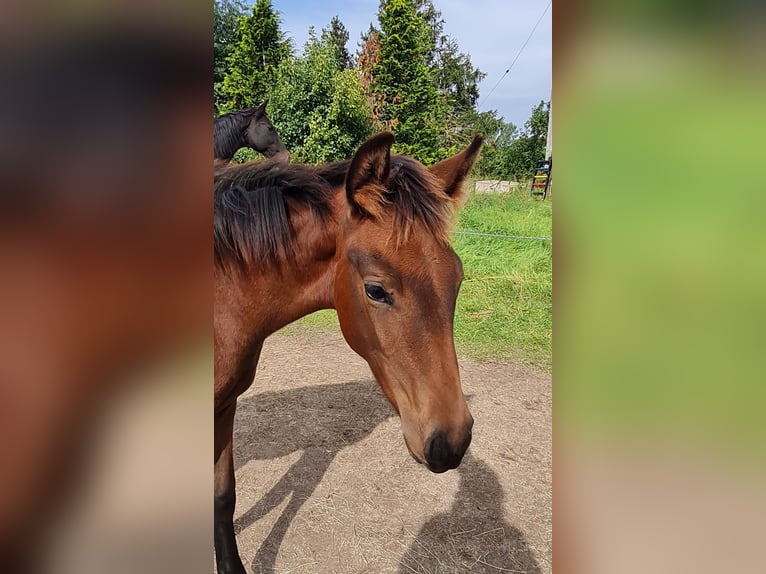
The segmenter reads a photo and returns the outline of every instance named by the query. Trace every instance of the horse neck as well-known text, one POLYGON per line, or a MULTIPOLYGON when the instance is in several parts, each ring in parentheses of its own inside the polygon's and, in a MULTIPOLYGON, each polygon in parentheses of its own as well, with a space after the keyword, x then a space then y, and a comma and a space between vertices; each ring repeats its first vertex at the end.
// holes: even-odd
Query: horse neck
POLYGON ((306 210, 293 214, 291 218, 295 236, 295 259, 283 265, 280 274, 266 273, 258 282, 258 296, 260 300, 273 302, 265 312, 270 316, 264 322, 266 336, 302 317, 319 310, 334 308, 334 293, 338 232, 345 205, 345 193, 341 186, 333 196, 331 213, 320 223, 306 210))
POLYGON ((231 160, 236 152, 241 148, 246 146, 244 135, 244 131, 250 120, 237 115, 235 116, 226 116, 216 119, 214 123, 214 158, 222 160, 227 162, 231 160), (224 133, 230 131, 225 127, 230 118, 232 118, 237 121, 236 128, 232 137, 225 136, 224 133))

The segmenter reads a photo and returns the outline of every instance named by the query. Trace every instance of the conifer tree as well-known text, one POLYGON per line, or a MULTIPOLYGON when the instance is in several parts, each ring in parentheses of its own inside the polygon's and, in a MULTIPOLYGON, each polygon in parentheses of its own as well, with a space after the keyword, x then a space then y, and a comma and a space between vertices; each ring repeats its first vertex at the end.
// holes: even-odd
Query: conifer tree
POLYGON ((379 60, 372 69, 372 90, 376 100, 382 103, 378 115, 378 121, 385 127, 392 130, 396 136, 395 145, 397 150, 412 156, 428 164, 443 158, 449 153, 442 145, 446 124, 446 109, 431 75, 427 61, 430 43, 429 27, 418 13, 415 0, 382 0, 378 15, 380 26, 379 39, 380 43, 379 60))
POLYGON ((225 102, 223 90, 223 82, 228 66, 227 60, 233 50, 236 42, 239 19, 243 14, 244 8, 240 0, 214 0, 214 31, 213 35, 214 51, 214 103, 216 112, 220 114, 220 108, 225 102))
POLYGON ((270 0, 257 0, 250 15, 240 18, 236 45, 228 58, 228 71, 224 79, 222 89, 222 97, 225 101, 224 111, 233 111, 257 105, 268 97, 275 83, 277 70, 281 61, 291 56, 290 42, 285 38, 280 26, 281 22, 278 14, 274 9, 270 0))
POLYGON ((348 69, 353 66, 353 62, 346 45, 349 39, 349 33, 337 14, 332 19, 328 27, 322 29, 322 40, 332 46, 335 57, 341 69, 348 69))

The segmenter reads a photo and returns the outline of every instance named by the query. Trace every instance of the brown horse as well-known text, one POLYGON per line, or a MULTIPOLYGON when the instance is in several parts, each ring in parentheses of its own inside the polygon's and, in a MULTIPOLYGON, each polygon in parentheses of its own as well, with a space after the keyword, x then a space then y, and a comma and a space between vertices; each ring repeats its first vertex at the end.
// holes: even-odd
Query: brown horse
POLYGON ((461 185, 479 153, 482 138, 478 135, 467 149, 427 169, 412 158, 391 155, 392 134, 385 132, 368 139, 350 161, 313 167, 265 162, 232 167, 218 174, 214 198, 215 298, 214 328, 215 344, 215 548, 220 574, 245 572, 238 554, 233 525, 235 490, 232 453, 232 433, 237 397, 251 385, 264 339, 290 322, 319 309, 336 308, 344 337, 354 351, 366 359, 381 388, 401 418, 405 443, 414 458, 435 473, 457 468, 470 442, 473 421, 463 397, 453 339, 453 317, 462 275, 461 262, 449 244, 448 230, 462 196, 461 185))
POLYGON ((239 149, 243 147, 249 147, 269 158, 279 161, 288 161, 289 154, 285 146, 280 139, 272 123, 265 112, 268 99, 259 106, 223 115, 214 120, 214 155, 215 165, 219 166, 223 163, 228 163, 239 149))

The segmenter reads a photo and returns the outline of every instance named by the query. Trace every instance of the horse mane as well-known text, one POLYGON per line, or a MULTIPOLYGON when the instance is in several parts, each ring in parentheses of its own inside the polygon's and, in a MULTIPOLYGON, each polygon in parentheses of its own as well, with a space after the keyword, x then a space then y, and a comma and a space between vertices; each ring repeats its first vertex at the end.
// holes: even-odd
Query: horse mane
POLYGON ((214 157, 226 160, 231 159, 236 151, 241 147, 243 133, 246 127, 250 122, 250 117, 254 113, 254 108, 243 110, 226 114, 219 117, 214 120, 214 157))
POLYGON ((407 156, 397 155, 392 157, 389 180, 380 199, 384 212, 393 208, 394 230, 397 246, 407 242, 419 226, 445 246, 450 244, 450 229, 454 221, 455 203, 446 193, 442 182, 419 162, 407 156))
POLYGON ((214 253, 216 266, 222 267, 273 266, 294 256, 293 241, 293 230, 290 219, 290 202, 305 205, 321 224, 331 216, 331 200, 335 187, 343 184, 348 166, 348 161, 317 167, 268 161, 260 161, 229 167, 217 174, 214 189, 214 253))
MULTIPOLYGON (((305 205, 320 224, 331 217, 331 200, 336 188, 344 185, 350 159, 318 166, 310 166, 263 161, 227 167, 216 176, 214 196, 214 250, 216 266, 223 267, 272 266, 294 257, 293 239, 294 234, 290 219, 291 205, 305 205)), ((449 244, 449 232, 454 216, 454 203, 447 195, 441 182, 417 161, 405 156, 394 156, 391 160, 390 178, 385 189, 378 199, 382 212, 392 215, 394 235, 398 245, 405 243, 419 226, 443 244, 449 244)), ((373 217, 367 213, 358 212, 359 217, 373 217)))

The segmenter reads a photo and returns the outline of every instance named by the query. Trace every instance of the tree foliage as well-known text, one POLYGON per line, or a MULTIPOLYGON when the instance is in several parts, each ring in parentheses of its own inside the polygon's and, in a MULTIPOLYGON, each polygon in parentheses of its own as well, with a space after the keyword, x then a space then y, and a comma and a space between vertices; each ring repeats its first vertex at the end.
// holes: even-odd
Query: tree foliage
POLYGON ((477 173, 489 178, 516 179, 530 176, 536 162, 544 157, 550 103, 540 101, 521 130, 492 111, 478 111, 479 84, 486 75, 473 65, 470 55, 461 52, 457 41, 445 32, 445 21, 432 0, 381 0, 376 20, 362 36, 355 60, 347 49, 349 33, 337 15, 317 35, 312 28, 302 54, 295 57, 280 27, 280 19, 270 0, 257 0, 250 14, 245 14, 241 0, 214 0, 214 48, 215 54, 214 87, 216 111, 222 113, 256 105, 269 96, 269 114, 282 139, 296 160, 315 163, 349 157, 371 132, 389 128, 396 135, 395 149, 430 164, 466 146, 477 132, 484 136, 486 145, 475 168, 477 173))
POLYGON ((461 53, 457 41, 443 31, 445 22, 440 11, 435 8, 432 0, 417 0, 416 5, 428 29, 429 41, 427 56, 427 63, 432 72, 436 86, 439 90, 448 100, 452 113, 458 112, 463 113, 473 109, 478 101, 479 93, 478 84, 484 79, 485 74, 473 66, 469 55, 461 53))
POLYGON ((471 127, 465 131, 469 134, 480 133, 484 138, 484 148, 474 167, 474 173, 484 176, 490 177, 497 172, 498 148, 504 147, 509 144, 517 131, 515 126, 511 123, 506 123, 503 118, 498 118, 496 111, 477 112, 473 110, 465 114, 466 124, 471 127))
POLYGON ((377 114, 379 123, 392 130, 396 137, 396 149, 428 164, 446 156, 448 151, 443 147, 443 135, 446 130, 446 110, 430 71, 427 60, 430 48, 430 36, 428 27, 418 12, 415 0, 383 0, 378 15, 380 26, 379 38, 380 44, 379 59, 372 69, 372 91, 379 109, 377 114))
POLYGON ((250 16, 240 16, 236 43, 226 61, 228 68, 221 87, 222 111, 234 111, 256 105, 268 97, 276 81, 277 71, 280 63, 291 56, 290 42, 284 37, 279 16, 273 7, 270 0, 257 0, 250 16))
POLYGON ((338 60, 335 47, 324 34, 321 39, 312 34, 305 46, 303 55, 293 60, 284 60, 279 69, 276 85, 272 92, 269 107, 269 114, 281 138, 295 159, 310 163, 317 163, 351 157, 358 147, 372 132, 372 120, 357 69, 343 69, 338 60))
POLYGON ((238 0, 214 0, 214 32, 213 36, 214 50, 214 105, 217 113, 226 100, 222 89, 224 77, 228 68, 227 60, 232 53, 237 37, 239 18, 244 15, 244 5, 238 0))
POLYGON ((454 152, 473 138, 471 122, 476 116, 475 106, 479 96, 478 85, 485 75, 473 65, 469 56, 460 52, 457 42, 444 32, 444 19, 431 0, 382 0, 378 16, 380 31, 372 27, 362 39, 362 49, 358 60, 364 82, 372 87, 367 89, 375 120, 382 127, 394 130, 403 150, 421 159, 435 160, 454 152))
POLYGON ((477 168, 477 173, 503 179, 524 179, 532 175, 536 162, 545 159, 545 146, 550 106, 550 102, 541 101, 538 105, 533 108, 529 119, 525 123, 524 130, 521 134, 512 124, 503 122, 494 139, 489 140, 477 168))
POLYGON ((349 39, 349 33, 337 14, 332 19, 328 27, 322 29, 321 37, 323 41, 332 47, 334 55, 341 69, 348 69, 354 66, 354 62, 347 48, 347 43, 349 39))
POLYGON ((379 94, 375 94, 372 89, 373 79, 373 71, 380 60, 380 36, 378 31, 371 25, 368 31, 362 35, 357 56, 357 67, 359 71, 361 84, 367 98, 368 104, 372 114, 373 123, 375 127, 381 126, 380 113, 382 105, 382 97, 379 101, 379 94))

